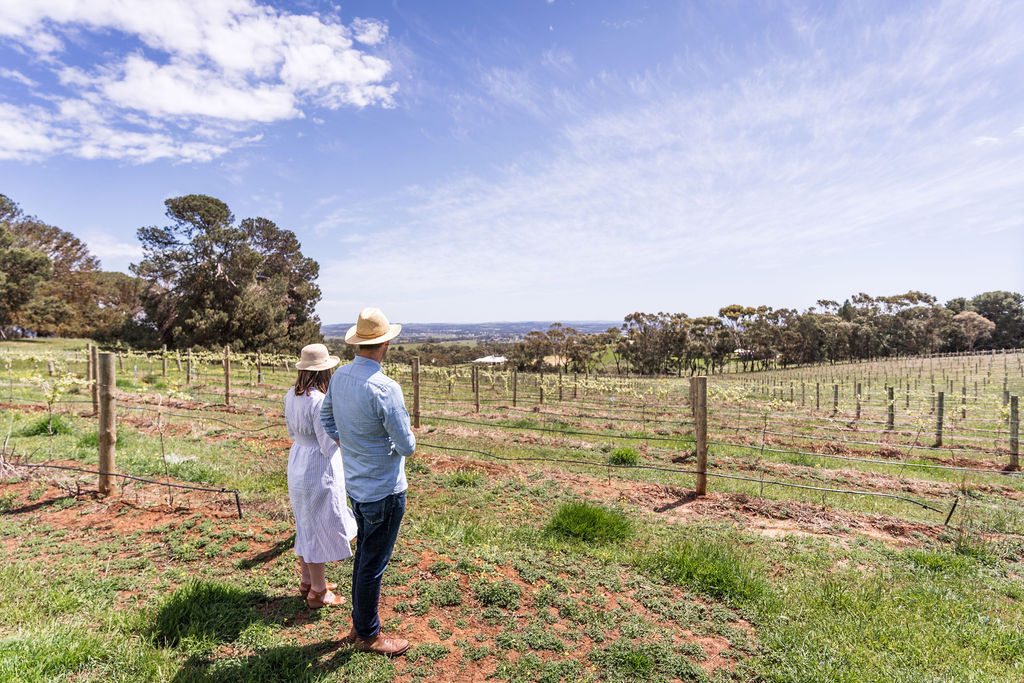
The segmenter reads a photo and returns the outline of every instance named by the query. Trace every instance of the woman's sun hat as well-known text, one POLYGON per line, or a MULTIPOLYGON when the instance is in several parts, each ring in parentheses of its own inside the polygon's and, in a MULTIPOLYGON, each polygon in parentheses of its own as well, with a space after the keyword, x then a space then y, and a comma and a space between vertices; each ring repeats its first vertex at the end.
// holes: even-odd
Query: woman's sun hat
POLYGON ((336 356, 330 355, 328 348, 323 344, 309 344, 301 349, 300 356, 300 361, 294 365, 299 370, 321 371, 331 369, 340 364, 340 358, 336 356))
POLYGON ((387 318, 379 308, 367 307, 360 312, 356 324, 349 329, 345 337, 345 342, 349 344, 362 345, 381 344, 394 338, 400 333, 402 326, 398 324, 390 324, 387 318))

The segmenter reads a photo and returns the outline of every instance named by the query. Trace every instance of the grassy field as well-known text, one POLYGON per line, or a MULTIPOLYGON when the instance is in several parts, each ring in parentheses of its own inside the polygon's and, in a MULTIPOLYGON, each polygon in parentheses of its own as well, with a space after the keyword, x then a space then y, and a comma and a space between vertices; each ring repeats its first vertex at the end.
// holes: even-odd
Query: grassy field
MULTIPOLYGON (((633 681, 1010 681, 1024 678, 1024 526, 1020 518, 1024 481, 1004 471, 1009 432, 1000 395, 1020 392, 1020 356, 947 359, 928 367, 904 361, 712 379, 709 394, 710 471, 754 481, 710 477, 708 497, 693 497, 693 427, 685 382, 572 378, 552 376, 517 376, 496 372, 481 372, 479 413, 466 371, 423 370, 421 447, 408 464, 409 508, 385 587, 382 614, 387 629, 414 641, 409 655, 394 661, 357 653, 340 641, 350 624, 345 610, 309 612, 298 595, 285 474, 288 442, 282 426, 281 399, 291 373, 265 367, 259 383, 251 363, 233 367, 232 406, 223 405, 222 370, 212 357, 197 360, 193 382, 155 357, 134 355, 118 375, 118 471, 138 476, 240 491, 245 516, 238 520, 232 495, 186 491, 127 479, 109 499, 97 496, 95 476, 55 469, 6 468, 0 495, 0 680, 633 681), (956 394, 941 448, 933 448, 930 373, 956 394), (817 491, 783 484, 895 495, 899 498, 817 491), (889 431, 886 383, 895 386, 894 427, 889 431), (838 410, 832 410, 833 386, 841 386, 838 410), (948 527, 943 522, 955 499, 958 505, 948 527)), ((0 345, 5 372, 2 423, 8 461, 96 468, 98 439, 88 387, 70 384, 48 412, 49 361, 58 375, 85 371, 79 344, 28 346, 0 345)), ((386 370, 401 381, 412 404, 410 369, 391 365, 386 370)), ((340 563, 327 571, 347 594, 349 565, 340 563)))

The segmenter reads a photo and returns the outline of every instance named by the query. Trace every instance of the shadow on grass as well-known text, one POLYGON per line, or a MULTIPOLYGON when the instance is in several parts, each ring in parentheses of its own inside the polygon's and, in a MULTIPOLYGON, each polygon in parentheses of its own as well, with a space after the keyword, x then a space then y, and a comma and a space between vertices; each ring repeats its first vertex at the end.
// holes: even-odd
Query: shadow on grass
POLYGON ((238 567, 243 570, 248 570, 273 560, 282 554, 290 550, 294 547, 295 537, 294 533, 288 537, 279 541, 270 548, 250 558, 242 560, 238 562, 238 567))
POLYGON ((304 646, 295 645, 272 648, 244 657, 212 660, 200 657, 190 657, 174 677, 171 683, 206 683, 266 681, 317 681, 336 678, 328 675, 332 672, 341 672, 340 680, 370 683, 383 683, 392 680, 395 674, 395 664, 388 658, 356 651, 338 639, 304 646))
MULTIPOLYGON (((267 608, 273 600, 263 592, 242 589, 222 582, 194 580, 182 586, 164 600, 155 614, 147 634, 156 646, 177 647, 183 644, 207 649, 236 641, 241 633, 255 624, 263 623, 276 624, 294 618, 296 613, 267 608)), ((298 610, 301 602, 296 600, 295 605, 298 610)))
POLYGON ((661 513, 669 511, 693 502, 699 498, 695 491, 690 491, 677 500, 653 509, 656 512, 661 513))

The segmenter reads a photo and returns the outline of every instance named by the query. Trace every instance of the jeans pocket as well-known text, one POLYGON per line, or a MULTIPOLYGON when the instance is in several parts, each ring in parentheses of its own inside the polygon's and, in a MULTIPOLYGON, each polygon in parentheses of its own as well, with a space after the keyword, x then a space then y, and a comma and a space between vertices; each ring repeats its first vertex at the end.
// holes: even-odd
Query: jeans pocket
POLYGON ((378 501, 359 504, 358 509, 359 514, 363 519, 365 525, 372 526, 377 526, 384 522, 389 511, 388 498, 378 501))

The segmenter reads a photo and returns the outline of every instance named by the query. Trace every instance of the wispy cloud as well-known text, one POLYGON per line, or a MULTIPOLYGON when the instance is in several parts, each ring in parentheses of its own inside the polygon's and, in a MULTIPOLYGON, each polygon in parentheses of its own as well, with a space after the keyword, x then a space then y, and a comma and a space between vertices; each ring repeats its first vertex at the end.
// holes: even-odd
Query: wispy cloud
MULTIPOLYGON (((6 102, 6 117, 22 129, 33 128, 28 140, 15 144, 5 135, 0 157, 23 159, 63 153, 89 158, 105 156, 143 162, 158 158, 203 162, 217 156, 241 140, 238 124, 253 125, 300 117, 317 108, 392 106, 397 85, 388 82, 390 63, 355 45, 374 46, 387 40, 387 25, 373 19, 359 18, 347 26, 332 16, 290 14, 252 0, 225 0, 221 2, 162 0, 134 4, 113 0, 73 3, 56 0, 36 0, 30 3, 0 3, 0 40, 34 54, 40 67, 51 70, 66 92, 37 102, 6 102), (65 39, 114 31, 125 37, 127 46, 123 51, 95 53, 93 63, 77 64, 66 61, 78 57, 65 52, 65 39), (67 114, 69 110, 90 112, 89 122, 67 114), (112 140, 119 135, 127 139, 122 145, 112 140)), ((5 69, 0 75, 29 85, 33 81, 19 72, 5 69)))
MULTIPOLYGON (((1024 140, 1019 134, 1019 109, 1005 106, 1004 94, 1024 70, 1023 10, 1017 5, 948 3, 900 13, 863 28, 844 15, 799 19, 799 49, 784 52, 765 47, 761 61, 733 80, 700 90, 685 86, 692 74, 676 70, 619 83, 625 104, 596 111, 564 128, 559 142, 545 153, 525 155, 492 176, 473 175, 409 192, 387 218, 403 228, 383 231, 377 243, 326 265, 324 273, 372 283, 379 297, 400 300, 403 292, 418 291, 428 301, 501 298, 504 306, 522 297, 524 310, 556 316, 559 302, 585 291, 635 292, 637 288, 686 288, 681 273, 692 268, 766 269, 780 272, 900 235, 912 240, 950 239, 971 231, 1021 230, 1024 225, 1024 140), (824 43, 824 35, 844 35, 842 43, 824 43), (386 262, 388 278, 372 276, 386 262), (976 144, 990 137, 1002 144, 976 144)), ((542 99, 544 92, 527 94, 506 74, 496 91, 520 102, 542 99)), ((367 293, 352 289, 352 306, 367 293)))

